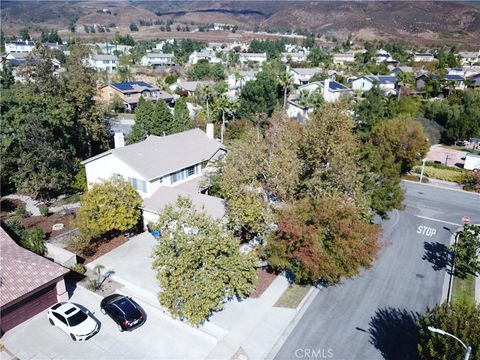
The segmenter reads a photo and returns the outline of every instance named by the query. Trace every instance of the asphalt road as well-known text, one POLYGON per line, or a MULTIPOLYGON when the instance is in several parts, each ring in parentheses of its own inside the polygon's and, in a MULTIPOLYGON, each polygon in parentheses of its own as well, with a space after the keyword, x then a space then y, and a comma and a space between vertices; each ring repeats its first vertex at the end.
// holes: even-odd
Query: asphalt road
POLYGON ((404 210, 391 212, 390 219, 382 222, 384 247, 371 269, 366 271, 360 276, 335 287, 323 288, 316 296, 277 354, 275 359, 357 359, 361 360, 394 359, 405 360, 417 358, 415 330, 415 315, 440 302, 445 279, 446 251, 453 231, 460 227, 462 216, 468 215, 474 223, 480 223, 480 196, 457 191, 448 190, 425 185, 404 182, 402 186, 406 189, 404 210))

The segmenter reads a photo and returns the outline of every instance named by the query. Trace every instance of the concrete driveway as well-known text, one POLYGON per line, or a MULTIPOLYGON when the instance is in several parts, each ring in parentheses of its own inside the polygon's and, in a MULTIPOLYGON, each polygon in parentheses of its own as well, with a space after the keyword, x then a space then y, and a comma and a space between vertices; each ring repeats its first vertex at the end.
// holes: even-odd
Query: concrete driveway
POLYGON ((143 326, 131 332, 120 333, 112 320, 100 312, 100 297, 82 288, 77 288, 70 301, 80 304, 90 310, 101 324, 100 332, 85 342, 75 342, 59 329, 50 325, 45 311, 32 318, 6 333, 0 341, 9 351, 21 360, 34 359, 203 359, 212 350, 216 343, 215 339, 199 332, 177 321, 174 321, 160 311, 141 301, 138 301, 147 313, 147 321, 143 326))
POLYGON ((158 304, 157 295, 159 288, 155 272, 151 266, 153 261, 151 255, 156 242, 150 233, 145 232, 129 239, 129 241, 95 260, 86 266, 92 270, 98 263, 104 266, 104 272, 111 272, 113 280, 125 285, 125 291, 132 295, 140 297, 145 301, 154 306, 158 304))

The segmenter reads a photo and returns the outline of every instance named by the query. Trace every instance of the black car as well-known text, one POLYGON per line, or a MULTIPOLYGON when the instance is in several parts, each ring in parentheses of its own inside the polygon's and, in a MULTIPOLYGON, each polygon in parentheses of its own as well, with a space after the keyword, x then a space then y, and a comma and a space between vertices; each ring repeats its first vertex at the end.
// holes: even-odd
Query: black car
POLYGON ((102 314, 108 314, 114 321, 117 324, 120 331, 131 330, 142 325, 146 320, 146 315, 143 310, 135 301, 128 297, 118 294, 114 294, 104 298, 101 302, 100 306, 102 314))

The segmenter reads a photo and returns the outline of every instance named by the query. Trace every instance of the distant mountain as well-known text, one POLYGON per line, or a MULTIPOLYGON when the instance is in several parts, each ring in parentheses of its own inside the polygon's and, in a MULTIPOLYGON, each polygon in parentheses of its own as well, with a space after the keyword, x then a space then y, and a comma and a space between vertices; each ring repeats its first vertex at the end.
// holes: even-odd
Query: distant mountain
POLYGON ((78 28, 91 24, 105 25, 115 23, 121 32, 127 32, 129 23, 142 20, 171 20, 186 23, 228 23, 233 24, 244 30, 251 30, 255 28, 272 31, 277 30, 281 31, 303 29, 328 37, 345 38, 351 34, 354 38, 366 40, 383 39, 403 40, 427 45, 443 43, 465 47, 480 47, 480 2, 420 1, 353 1, 349 2, 343 1, 191 1, 135 1, 121 0, 119 1, 1 1, 2 30, 6 33, 13 33, 23 26, 28 26, 33 30, 47 27, 66 30, 71 19, 76 18, 78 28), (98 12, 103 8, 111 10, 111 14, 98 12))

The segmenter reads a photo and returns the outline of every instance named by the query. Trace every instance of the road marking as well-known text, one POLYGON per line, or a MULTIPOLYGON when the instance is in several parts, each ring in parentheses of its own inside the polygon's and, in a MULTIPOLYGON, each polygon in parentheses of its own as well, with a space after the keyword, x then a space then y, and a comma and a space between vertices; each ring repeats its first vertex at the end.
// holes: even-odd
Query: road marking
POLYGON ((455 223, 442 220, 428 217, 419 215, 413 215, 416 217, 432 221, 440 222, 443 223, 458 226, 464 226, 461 224, 455 223))
POLYGON ((420 225, 419 225, 417 230, 417 234, 420 234, 426 236, 431 237, 436 234, 436 229, 431 227, 420 225))

